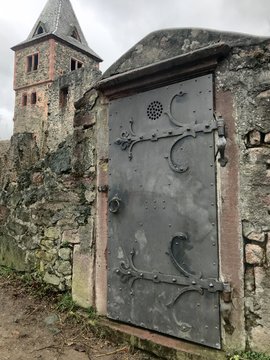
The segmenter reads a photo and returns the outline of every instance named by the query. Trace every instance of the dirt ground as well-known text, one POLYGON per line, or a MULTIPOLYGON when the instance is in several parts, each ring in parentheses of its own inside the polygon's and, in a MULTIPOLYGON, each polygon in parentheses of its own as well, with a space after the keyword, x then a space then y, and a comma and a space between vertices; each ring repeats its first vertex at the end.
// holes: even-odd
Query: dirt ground
POLYGON ((84 323, 72 320, 70 322, 70 315, 66 312, 61 312, 56 309, 55 300, 51 300, 45 295, 43 299, 35 296, 31 290, 25 288, 24 284, 13 279, 0 277, 0 360, 69 360, 151 360, 155 358, 150 355, 138 351, 131 353, 129 347, 122 344, 118 345, 113 344, 109 341, 94 336, 84 323))

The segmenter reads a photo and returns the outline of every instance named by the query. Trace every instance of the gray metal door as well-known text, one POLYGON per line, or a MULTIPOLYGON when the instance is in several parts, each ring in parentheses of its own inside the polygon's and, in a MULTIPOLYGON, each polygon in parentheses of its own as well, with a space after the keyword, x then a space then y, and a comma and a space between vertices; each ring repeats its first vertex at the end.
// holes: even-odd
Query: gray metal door
POLYGON ((224 285, 218 281, 218 251, 214 131, 217 127, 213 114, 212 75, 207 75, 112 101, 110 105, 109 126, 110 130, 109 167, 109 231, 108 254, 108 314, 109 318, 132 324, 176 337, 220 349, 220 330, 219 293, 224 285))

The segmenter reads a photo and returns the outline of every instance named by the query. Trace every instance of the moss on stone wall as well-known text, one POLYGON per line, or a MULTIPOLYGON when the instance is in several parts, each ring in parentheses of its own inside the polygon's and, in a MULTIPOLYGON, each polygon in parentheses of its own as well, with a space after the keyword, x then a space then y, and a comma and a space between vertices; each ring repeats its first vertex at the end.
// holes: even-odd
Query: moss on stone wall
POLYGON ((46 282, 56 286, 61 290, 71 288, 74 246, 77 245, 76 252, 81 250, 88 254, 93 253, 93 240, 92 236, 94 223, 92 212, 92 207, 95 200, 95 155, 92 149, 93 134, 91 129, 81 131, 86 148, 84 152, 79 152, 80 157, 76 159, 77 137, 70 136, 53 152, 48 153, 45 158, 40 158, 34 137, 28 133, 13 136, 5 165, 8 171, 1 176, 0 207, 0 264, 22 271, 30 271, 40 273, 46 282), (80 165, 83 170, 80 174, 75 168, 80 165), (89 197, 89 192, 94 195, 89 197))

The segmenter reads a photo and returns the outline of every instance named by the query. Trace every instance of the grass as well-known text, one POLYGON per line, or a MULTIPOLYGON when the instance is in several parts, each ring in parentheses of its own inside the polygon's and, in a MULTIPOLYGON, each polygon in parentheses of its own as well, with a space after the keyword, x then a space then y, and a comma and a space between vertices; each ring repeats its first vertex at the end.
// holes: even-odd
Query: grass
POLYGON ((228 358, 230 360, 270 360, 270 356, 262 353, 260 353, 248 351, 249 352, 242 352, 236 353, 233 355, 229 355, 228 358))
POLYGON ((86 312, 88 316, 89 320, 97 320, 98 318, 98 316, 95 308, 91 307, 89 307, 86 311, 86 312))
POLYGON ((11 269, 3 266, 0 266, 0 276, 4 278, 6 278, 13 275, 14 273, 15 272, 11 269))
MULTIPOLYGON (((74 302, 70 293, 71 292, 66 292, 60 296, 56 306, 59 311, 62 312, 70 313, 75 314, 79 309, 81 313, 82 309, 74 302)), ((90 307, 86 309, 82 312, 86 315, 83 317, 87 317, 90 320, 95 320, 99 317, 98 316, 95 309, 92 307, 90 307)))
POLYGON ((54 286, 44 283, 40 275, 35 275, 27 273, 23 273, 17 272, 9 268, 0 265, 0 276, 6 284, 10 282, 15 283, 18 293, 28 293, 35 298, 40 299, 47 299, 54 307, 55 305, 56 310, 67 315, 67 319, 75 321, 77 323, 84 322, 86 319, 90 321, 93 326, 98 318, 96 311, 92 306, 86 309, 82 309, 73 301, 71 293, 68 291, 63 293, 59 293, 59 292, 54 286))
POLYGON ((78 305, 73 301, 71 294, 67 292, 68 293, 65 293, 61 296, 60 297, 56 306, 59 311, 64 312, 73 312, 77 310, 78 309, 78 305))

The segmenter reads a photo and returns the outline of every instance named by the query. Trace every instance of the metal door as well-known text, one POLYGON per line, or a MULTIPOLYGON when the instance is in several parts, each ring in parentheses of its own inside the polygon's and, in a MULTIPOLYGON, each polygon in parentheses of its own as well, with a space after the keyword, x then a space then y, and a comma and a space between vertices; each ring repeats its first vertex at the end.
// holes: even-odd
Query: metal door
POLYGON ((132 324, 166 334, 216 348, 220 348, 220 330, 219 293, 223 288, 223 284, 218 281, 218 252, 214 130, 218 128, 213 113, 212 75, 207 75, 112 101, 110 105, 109 126, 110 130, 109 167, 109 230, 108 253, 108 314, 109 318, 132 324))

